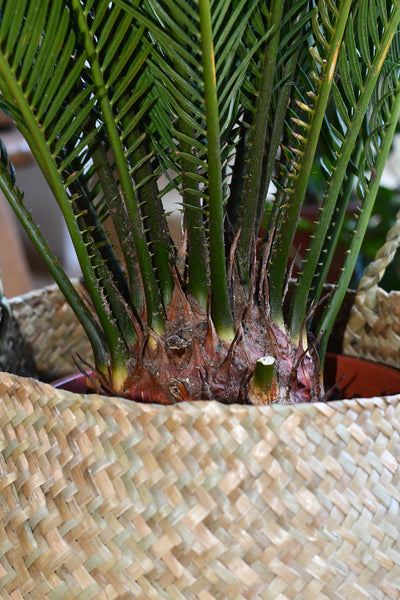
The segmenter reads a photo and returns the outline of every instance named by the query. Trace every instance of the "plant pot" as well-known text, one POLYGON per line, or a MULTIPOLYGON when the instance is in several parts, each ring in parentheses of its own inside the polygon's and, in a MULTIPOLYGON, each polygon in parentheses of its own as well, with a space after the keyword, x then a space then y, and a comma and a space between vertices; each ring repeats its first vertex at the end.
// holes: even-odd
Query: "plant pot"
POLYGON ((361 397, 370 398, 377 396, 385 396, 400 393, 400 370, 368 360, 341 354, 336 354, 328 353, 326 358, 325 381, 326 387, 336 386, 342 397, 347 398, 361 397))
MULTIPOLYGON (((69 599, 211 599, 328 598, 334 600, 354 598, 395 598, 398 594, 400 541, 399 486, 400 395, 288 406, 228 406, 215 402, 182 403, 174 406, 144 405, 118 398, 72 393, 26 377, 0 372, 0 597, 5 600, 69 599)), ((14 326, 29 333, 34 323, 19 321, 18 310, 14 312, 14 326)), ((40 321, 47 333, 49 325, 42 314, 40 321)), ((57 356, 57 349, 47 348, 47 354, 57 356)), ((67 354, 66 340, 57 339, 67 354)), ((32 356, 32 368, 42 365, 32 356)))

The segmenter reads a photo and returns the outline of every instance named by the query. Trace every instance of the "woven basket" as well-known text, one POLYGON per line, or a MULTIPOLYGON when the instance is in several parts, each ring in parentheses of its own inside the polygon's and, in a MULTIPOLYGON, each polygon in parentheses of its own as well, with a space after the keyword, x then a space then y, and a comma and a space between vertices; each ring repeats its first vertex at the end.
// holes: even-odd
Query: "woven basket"
POLYGON ((400 369, 400 291, 395 290, 388 293, 382 289, 378 285, 384 274, 387 267, 393 260, 400 245, 400 211, 394 225, 389 231, 385 243, 378 252, 376 258, 366 269, 364 275, 360 281, 345 332, 344 337, 343 349, 346 354, 369 359, 395 367, 400 369))
MULTIPOLYGON (((46 381, 52 381, 76 370, 72 357, 72 351, 93 362, 91 349, 83 330, 74 314, 56 285, 52 285, 42 289, 11 299, 12 317, 5 344, 0 348, 0 370, 26 376, 38 377, 46 381)), ((74 283, 79 292, 81 284, 76 280, 74 283)))
MULTIPOLYGON (((380 600, 400 597, 400 396, 342 401, 325 404, 257 407, 198 402, 166 407, 140 404, 116 398, 68 393, 23 376, 0 373, 0 596, 2 600, 124 600, 133 599, 210 600, 241 599, 380 600)), ((56 377, 73 368, 71 361, 65 366, 70 347, 89 358, 90 352, 81 330, 55 287, 44 292, 44 310, 37 294, 13 301, 12 341, 0 357, 2 368, 41 377, 56 377)))

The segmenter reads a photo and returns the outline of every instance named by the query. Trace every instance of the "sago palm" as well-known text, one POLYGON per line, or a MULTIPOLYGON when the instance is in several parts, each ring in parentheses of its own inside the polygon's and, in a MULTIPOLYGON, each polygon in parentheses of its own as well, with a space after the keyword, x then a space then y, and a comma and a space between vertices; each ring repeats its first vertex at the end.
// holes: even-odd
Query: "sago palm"
POLYGON ((63 214, 79 260, 88 292, 80 298, 30 216, 3 147, 0 180, 2 189, 86 331, 93 348, 95 368, 90 376, 100 390, 138 400, 164 402, 217 398, 227 403, 314 400, 324 397, 320 374, 329 333, 347 289, 370 215, 399 114, 400 3, 382 0, 43 0, 0 0, 0 71, 1 107, 10 114, 29 144, 63 214), (311 175, 318 166, 317 156, 327 182, 320 199, 321 212, 295 288, 288 294, 293 262, 292 242, 311 175), (358 186, 358 221, 338 283, 329 296, 324 296, 324 283, 352 192, 358 186), (180 193, 183 219, 182 244, 174 247, 161 200, 171 189, 180 193), (314 308, 319 304, 320 319, 314 319, 314 308))

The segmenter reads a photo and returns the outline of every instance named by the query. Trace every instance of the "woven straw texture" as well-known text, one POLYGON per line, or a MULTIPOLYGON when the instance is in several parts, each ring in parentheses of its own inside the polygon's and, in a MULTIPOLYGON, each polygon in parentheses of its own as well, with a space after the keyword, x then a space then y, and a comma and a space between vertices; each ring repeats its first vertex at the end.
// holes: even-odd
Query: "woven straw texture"
MULTIPOLYGON (((67 375, 76 370, 71 354, 71 350, 87 360, 92 361, 92 354, 90 346, 81 326, 57 286, 52 285, 45 288, 14 298, 10 301, 12 312, 12 319, 6 342, 0 351, 0 370, 22 375, 38 377, 48 381, 67 375)), ((79 282, 74 282, 79 291, 80 286, 79 282)))
POLYGON ((398 397, 307 405, 258 407, 228 406, 212 402, 177 405, 173 407, 142 405, 118 399, 72 394, 32 380, 8 374, 0 374, 0 436, 0 598, 9 600, 142 599, 310 599, 393 600, 399 597, 400 579, 400 406, 398 397))
POLYGON ((343 344, 343 350, 346 354, 365 358, 400 368, 400 291, 392 291, 388 293, 378 287, 379 282, 383 276, 386 268, 392 261, 400 245, 400 211, 395 224, 388 233, 386 242, 378 252, 375 260, 366 269, 364 275, 360 281, 351 313, 346 328, 343 344))

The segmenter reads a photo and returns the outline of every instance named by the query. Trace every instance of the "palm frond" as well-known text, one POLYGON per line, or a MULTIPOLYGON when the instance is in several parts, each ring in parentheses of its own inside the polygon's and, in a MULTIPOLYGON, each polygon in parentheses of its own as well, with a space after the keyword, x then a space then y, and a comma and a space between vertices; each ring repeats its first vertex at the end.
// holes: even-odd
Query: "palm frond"
MULTIPOLYGON (((118 114, 125 101, 132 93, 141 91, 143 97, 148 91, 148 85, 140 86, 140 78, 147 75, 139 69, 144 63, 143 51, 146 54, 146 42, 138 44, 138 53, 133 46, 130 61, 124 49, 137 41, 137 26, 120 7, 111 4, 105 12, 102 2, 91 3, 91 10, 85 11, 80 0, 72 0, 72 5, 76 15, 79 29, 83 34, 84 54, 90 62, 90 72, 87 76, 95 86, 98 110, 101 115, 106 138, 114 157, 118 180, 126 212, 130 221, 133 239, 140 268, 149 323, 156 330, 162 330, 164 326, 164 313, 161 294, 153 267, 155 263, 167 273, 167 282, 172 289, 172 277, 168 278, 170 274, 168 263, 169 255, 167 247, 160 245, 154 262, 151 255, 154 249, 148 247, 144 229, 143 217, 132 181, 134 177, 129 167, 130 163, 137 164, 137 156, 128 156, 125 149, 134 147, 136 152, 141 152, 141 148, 137 148, 136 142, 144 131, 137 131, 139 122, 143 121, 143 112, 138 120, 134 114, 133 122, 127 123, 127 116, 118 114), (122 72, 124 81, 123 91, 113 84, 122 72), (113 31, 113 36, 105 36, 103 31, 113 31), (114 54, 119 59, 113 61, 109 58, 114 54), (97 33, 99 27, 102 35, 97 33)), ((157 201, 157 189, 153 180, 153 199, 157 201)), ((128 274, 131 283, 136 274, 128 274)), ((121 240, 121 245, 128 242, 121 240)), ((145 34, 141 31, 141 37, 145 34)))
MULTIPOLYGON (((137 29, 122 27, 122 31, 113 35, 111 51, 103 37, 99 46, 93 50, 99 22, 110 30, 124 20, 119 9, 104 11, 104 2, 92 3, 85 18, 81 2, 72 2, 76 15, 76 25, 80 31, 71 30, 71 12, 64 1, 41 2, 40 7, 26 8, 20 2, 10 18, 10 2, 1 2, 0 43, 0 84, 3 91, 3 102, 25 137, 64 215, 88 288, 89 293, 106 333, 111 354, 119 364, 114 372, 123 371, 124 367, 120 359, 124 337, 115 319, 109 316, 120 302, 115 288, 116 280, 109 270, 102 267, 104 259, 118 264, 110 245, 106 243, 101 224, 91 207, 96 187, 90 182, 95 172, 93 154, 99 145, 114 153, 115 187, 121 186, 126 206, 126 216, 117 218, 116 223, 128 219, 133 230, 142 272, 148 275, 141 280, 145 292, 148 315, 154 316, 151 325, 156 329, 162 327, 164 316, 150 250, 147 246, 142 220, 132 183, 132 166, 143 165, 133 155, 138 145, 132 138, 132 126, 122 139, 118 131, 122 121, 117 113, 121 105, 122 92, 118 87, 114 102, 112 85, 118 77, 110 65, 119 62, 111 60, 112 51, 117 53, 128 35, 129 44, 138 38, 137 29), (106 307, 102 299, 104 289, 115 308, 106 307), (126 145, 133 156, 125 157, 126 145), (89 56, 93 67, 88 69, 89 56), (51 46, 51 64, 48 58, 51 46), (102 71, 104 59, 107 68, 102 71), (109 74, 111 83, 106 79, 109 74)), ((136 83, 138 78, 144 76, 141 70, 145 61, 143 50, 138 52, 137 60, 125 58, 124 85, 136 83)), ((135 88, 137 103, 148 90, 147 84, 135 88)), ((137 267, 130 275, 132 289, 137 282, 137 267)), ((125 262, 128 268, 133 265, 133 260, 125 262)), ((132 243, 126 237, 121 245, 132 243)), ((117 277, 122 282, 121 269, 117 277)), ((144 139, 138 134, 136 140, 144 139)))
MULTIPOLYGON (((332 104, 327 114, 332 116, 326 130, 330 140, 330 147, 336 147, 335 154, 325 162, 328 185, 322 204, 321 214, 306 259, 296 294, 296 314, 293 318, 292 327, 297 331, 309 305, 319 297, 329 266, 330 249, 337 243, 350 195, 350 189, 354 175, 364 176, 366 165, 375 172, 376 168, 375 162, 383 150, 377 150, 383 142, 384 130, 391 127, 396 114, 394 102, 399 86, 398 70, 385 66, 382 71, 380 67, 387 58, 388 50, 395 63, 400 59, 394 55, 398 44, 391 44, 400 21, 400 13, 397 7, 385 22, 381 18, 378 5, 374 0, 362 1, 355 14, 350 16, 338 59, 337 78, 333 85, 332 104), (364 165, 358 163, 353 175, 349 171, 348 166, 351 160, 356 160, 361 148, 365 154, 364 165), (376 41, 372 49, 360 40, 367 35, 376 41), (370 29, 366 32, 362 29, 366 22, 370 29), (356 51, 356 47, 361 49, 360 54, 356 51), (373 11, 375 18, 370 16, 373 11)), ((374 186, 374 193, 362 194, 362 211, 369 216, 372 209, 376 191, 374 186)), ((355 235, 349 261, 355 262, 360 245, 355 241, 361 238, 355 235)), ((353 269, 347 267, 347 282, 343 276, 338 284, 347 288, 353 269)), ((383 170, 383 163, 379 157, 379 168, 383 170)), ((337 292, 338 296, 344 293, 341 288, 337 292)), ((338 306, 333 299, 330 306, 338 306)))
MULTIPOLYGON (((81 90, 78 99, 70 110, 70 100, 74 93, 74 86, 80 79, 86 58, 78 53, 79 44, 75 32, 70 30, 70 13, 63 2, 45 2, 37 6, 29 5, 28 12, 29 19, 25 18, 25 6, 19 3, 16 11, 8 2, 2 2, 2 16, 0 24, 0 83, 3 94, 2 102, 12 116, 25 137, 37 161, 45 174, 50 187, 61 208, 87 282, 89 292, 103 325, 111 348, 120 334, 110 321, 98 298, 98 282, 80 230, 79 221, 71 208, 72 198, 68 189, 68 181, 57 166, 58 139, 62 136, 73 141, 74 147, 92 139, 93 132, 86 133, 75 127, 75 115, 82 113, 86 118, 93 104, 93 88, 89 85, 81 90), (47 64, 48 47, 45 33, 49 24, 51 28, 50 41, 52 45, 53 62, 51 76, 55 84, 50 86, 50 90, 43 85, 41 68, 35 68, 38 60, 41 67, 47 64)), ((32 234, 31 228, 26 218, 21 218, 28 231, 32 234)), ((60 285, 63 275, 58 272, 54 273, 60 285)), ((74 311, 81 310, 75 302, 74 311)))
POLYGON ((114 0, 43 0, 36 4, 26 0, 0 0, 0 107, 9 112, 29 144, 64 215, 88 287, 88 303, 78 298, 31 220, 0 144, 0 185, 92 339, 101 380, 112 390, 137 397, 136 377, 144 368, 157 382, 165 360, 166 387, 176 375, 186 391, 186 376, 201 353, 204 369, 197 366, 189 389, 210 394, 209 375, 215 376, 219 390, 219 366, 228 378, 234 366, 244 399, 255 355, 272 352, 287 373, 287 360, 292 361, 290 379, 281 371, 282 398, 296 384, 309 386, 310 397, 318 394, 314 344, 307 349, 305 323, 319 297, 353 189, 353 181, 358 180, 360 205, 357 225, 343 273, 320 326, 329 329, 347 286, 376 195, 378 182, 400 111, 400 41, 395 36, 400 24, 400 4, 383 0, 114 0), (319 217, 291 304, 289 320, 284 312, 292 242, 318 155, 326 179, 319 217), (179 253, 171 240, 162 203, 169 190, 180 192, 185 234, 179 253), (189 349, 169 345, 170 332, 182 326, 180 303, 184 302, 194 338, 208 342, 189 349), (274 187, 276 191, 267 221, 264 215, 266 195, 274 187), (260 223, 266 226, 264 247, 258 255, 260 223), (302 370, 310 361, 310 376, 302 370))
MULTIPOLYGON (((274 319, 283 324, 282 300, 284 276, 296 224, 305 195, 313 165, 320 132, 334 78, 339 51, 352 3, 347 0, 339 1, 327 4, 319 1, 311 15, 312 19, 307 49, 309 56, 305 56, 303 60, 311 60, 311 66, 306 67, 309 77, 303 82, 299 79, 291 109, 292 114, 288 138, 290 146, 287 148, 289 161, 279 182, 281 191, 277 199, 279 207, 279 224, 275 234, 273 253, 269 275, 275 284, 271 293, 271 308, 274 319), (304 88, 304 84, 308 85, 309 80, 313 87, 304 88), (301 95, 296 98, 296 94, 300 89, 301 95)), ((298 337, 300 328, 292 333, 298 337)), ((298 72, 300 76, 302 72, 300 68, 298 72)))
POLYGON ((137 7, 125 0, 116 0, 149 31, 151 37, 156 43, 152 51, 152 75, 163 102, 158 102, 150 117, 160 122, 171 122, 172 126, 159 131, 165 134, 158 142, 166 158, 165 166, 173 169, 177 175, 174 182, 181 192, 188 235, 188 289, 205 307, 210 284, 214 318, 217 323, 230 311, 227 297, 224 244, 223 207, 227 200, 229 188, 224 184, 226 164, 230 156, 231 146, 225 142, 233 138, 242 111, 232 111, 253 52, 257 51, 257 45, 243 58, 243 34, 250 25, 251 17, 261 3, 257 0, 213 3, 208 0, 197 3, 192 0, 180 1, 179 5, 163 0, 150 0, 137 7), (210 16, 207 32, 204 26, 207 12, 210 16))
POLYGON ((29 210, 24 205, 22 193, 16 185, 15 170, 9 160, 3 143, 0 139, 1 156, 0 165, 0 185, 3 193, 21 222, 25 222, 25 228, 31 240, 40 253, 48 269, 77 316, 84 329, 93 349, 96 363, 100 372, 106 375, 108 360, 108 347, 98 323, 85 303, 76 290, 43 236, 39 228, 33 220, 29 210))
POLYGON ((351 277, 373 209, 381 178, 391 147, 392 139, 397 127, 400 116, 400 45, 396 39, 391 45, 381 73, 380 85, 376 87, 366 114, 365 131, 362 150, 357 169, 357 189, 359 200, 356 225, 356 234, 352 238, 342 271, 337 284, 337 289, 318 326, 320 330, 326 331, 321 348, 321 355, 325 352, 327 341, 351 277))

